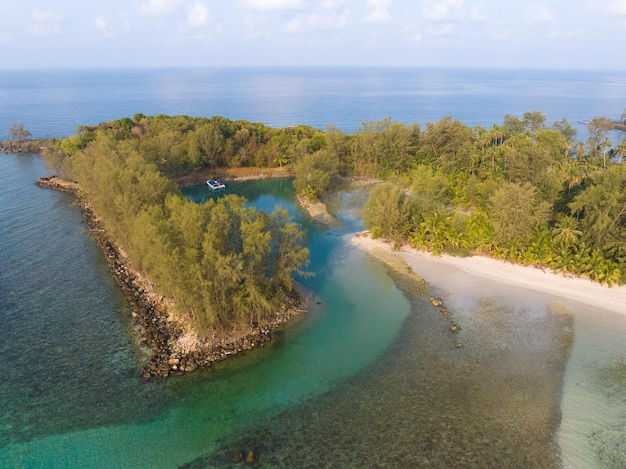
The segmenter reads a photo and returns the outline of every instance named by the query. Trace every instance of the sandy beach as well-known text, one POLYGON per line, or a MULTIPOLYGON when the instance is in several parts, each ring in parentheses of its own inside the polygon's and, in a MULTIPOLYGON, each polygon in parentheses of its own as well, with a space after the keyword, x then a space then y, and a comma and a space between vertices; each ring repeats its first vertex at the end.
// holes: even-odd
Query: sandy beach
POLYGON ((565 276, 546 269, 518 265, 490 258, 480 256, 466 257, 455 257, 448 255, 437 256, 405 247, 398 251, 392 251, 392 245, 382 240, 370 238, 368 233, 362 233, 353 237, 351 241, 353 245, 363 248, 376 257, 384 256, 388 259, 380 259, 389 263, 389 253, 399 255, 417 274, 426 276, 424 270, 429 268, 436 269, 437 264, 453 266, 471 275, 493 282, 498 282, 555 296, 616 313, 626 315, 626 286, 617 286, 609 287, 587 279, 565 276))

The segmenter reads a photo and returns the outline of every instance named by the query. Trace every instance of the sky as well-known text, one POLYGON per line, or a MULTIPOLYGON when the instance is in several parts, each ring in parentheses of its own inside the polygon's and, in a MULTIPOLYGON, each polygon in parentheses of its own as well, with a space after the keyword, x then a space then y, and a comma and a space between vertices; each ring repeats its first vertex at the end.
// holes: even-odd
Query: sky
POLYGON ((626 70, 626 57, 621 46, 626 30, 626 0, 232 0, 0 0, 0 69, 63 68, 279 66, 387 66, 626 70))

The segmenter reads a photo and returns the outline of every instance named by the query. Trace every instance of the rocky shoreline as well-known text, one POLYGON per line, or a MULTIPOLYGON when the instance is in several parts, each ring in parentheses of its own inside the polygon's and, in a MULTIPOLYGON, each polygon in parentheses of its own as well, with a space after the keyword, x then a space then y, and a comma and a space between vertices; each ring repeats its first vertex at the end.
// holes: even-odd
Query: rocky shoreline
POLYGON ((48 144, 48 140, 32 140, 14 141, 7 140, 3 141, 0 141, 0 151, 6 154, 11 153, 23 153, 38 154, 42 153, 48 144))
POLYGON ((77 184, 54 176, 39 178, 36 185, 73 194, 79 200, 84 219, 105 257, 114 279, 121 288, 129 303, 132 317, 141 326, 142 334, 141 345, 151 350, 151 356, 140 372, 140 377, 145 380, 162 380, 171 375, 179 375, 199 369, 210 367, 214 363, 245 350, 249 350, 272 340, 274 332, 294 318, 304 313, 302 296, 297 291, 284 302, 280 310, 271 319, 255 325, 246 330, 229 330, 210 338, 200 338, 189 325, 185 324, 172 314, 170 302, 153 291, 151 283, 132 269, 125 253, 111 242, 91 206, 82 199, 77 184))

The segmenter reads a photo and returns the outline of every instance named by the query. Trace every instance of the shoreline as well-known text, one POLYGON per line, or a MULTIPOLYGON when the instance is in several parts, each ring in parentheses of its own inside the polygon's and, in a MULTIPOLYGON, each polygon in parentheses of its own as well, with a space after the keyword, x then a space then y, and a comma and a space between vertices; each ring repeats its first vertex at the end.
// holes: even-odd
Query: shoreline
POLYGON ((224 181, 241 181, 282 178, 293 177, 293 174, 286 167, 272 168, 248 167, 240 168, 216 168, 218 169, 206 168, 201 170, 197 170, 174 179, 176 183, 182 187, 204 184, 209 179, 216 179, 224 181))
POLYGON ((400 257, 406 265, 419 274, 424 275, 417 266, 423 262, 451 266, 461 270, 470 275, 493 282, 497 282, 554 296, 578 303, 587 305, 622 315, 626 315, 626 286, 615 286, 611 287, 583 278, 562 275, 551 271, 533 267, 514 264, 482 256, 458 257, 447 255, 438 256, 405 247, 399 251, 394 251, 391 244, 379 239, 373 239, 369 237, 369 232, 354 235, 350 241, 352 245, 362 249, 385 262, 376 251, 377 250, 400 257))
POLYGON ((31 154, 41 154, 44 150, 50 146, 50 142, 48 139, 40 140, 41 139, 34 140, 31 139, 27 140, 18 141, 14 140, 8 140, 0 141, 0 152, 6 154, 14 153, 31 154))
POLYGON ((143 380, 162 380, 171 375, 180 375, 200 369, 207 369, 215 362, 222 361, 230 356, 265 344, 275 338, 273 333, 284 327, 294 319, 304 314, 303 306, 306 300, 301 293, 285 299, 279 311, 272 317, 245 330, 224 330, 210 338, 202 338, 197 335, 191 326, 172 314, 170 301, 153 290, 151 282, 129 267, 130 261, 122 250, 111 242, 91 206, 81 198, 78 184, 53 176, 39 178, 36 183, 40 187, 66 192, 76 197, 80 205, 84 220, 89 228, 91 237, 95 240, 104 256, 110 269, 112 277, 121 289, 128 302, 132 318, 141 328, 141 345, 151 350, 151 356, 141 369, 140 376, 143 380))

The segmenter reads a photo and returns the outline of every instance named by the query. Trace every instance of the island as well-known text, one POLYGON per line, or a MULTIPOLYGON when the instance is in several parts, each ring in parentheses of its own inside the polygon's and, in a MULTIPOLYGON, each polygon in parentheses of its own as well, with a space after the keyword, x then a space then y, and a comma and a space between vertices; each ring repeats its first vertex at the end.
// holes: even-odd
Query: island
POLYGON ((389 241, 393 248, 466 258, 477 256, 544 269, 610 286, 622 285, 626 277, 626 168, 621 162, 620 147, 610 148, 605 141, 608 128, 594 124, 588 142, 576 142, 576 132, 564 119, 548 126, 538 110, 519 117, 506 115, 502 125, 470 127, 449 117, 426 125, 396 123, 389 120, 364 124, 355 134, 345 134, 332 126, 323 131, 305 126, 274 129, 259 123, 213 118, 141 115, 78 128, 76 135, 52 141, 42 153, 57 177, 43 178, 39 184, 74 193, 79 199, 92 235, 99 242, 114 275, 129 299, 132 313, 144 330, 144 343, 153 353, 142 374, 147 379, 162 378, 208 366, 235 353, 267 343, 275 331, 303 313, 305 305, 296 280, 307 276, 308 254, 302 229, 280 210, 268 215, 245 207, 243 199, 231 195, 199 205, 181 196, 180 185, 202 183, 208 179, 292 176, 300 202, 320 222, 331 226, 337 222, 322 202, 345 178, 373 182, 361 215, 371 237, 389 241))

